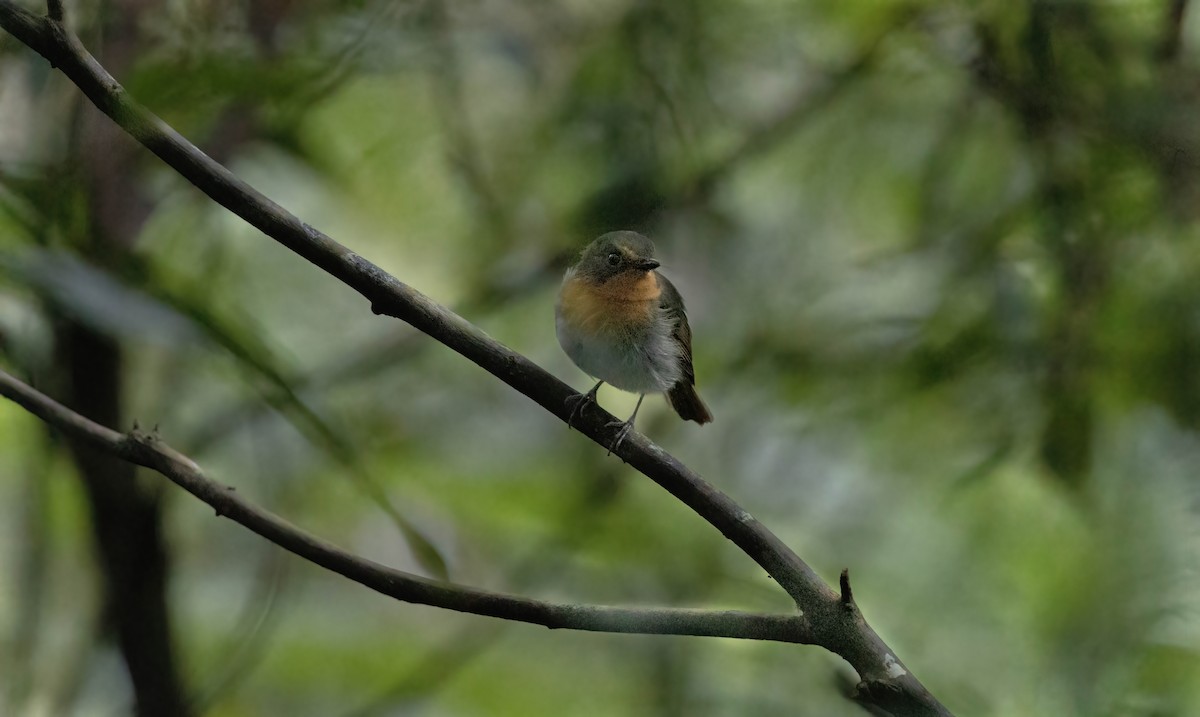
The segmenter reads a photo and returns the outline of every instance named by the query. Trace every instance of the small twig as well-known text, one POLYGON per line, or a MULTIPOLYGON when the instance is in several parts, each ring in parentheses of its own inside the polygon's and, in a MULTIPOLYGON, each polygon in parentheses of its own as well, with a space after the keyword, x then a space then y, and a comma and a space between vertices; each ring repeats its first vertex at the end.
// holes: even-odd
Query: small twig
POLYGON ((59 23, 63 22, 65 17, 64 6, 63 0, 47 0, 47 15, 52 20, 59 23))
POLYGON ((231 486, 223 485, 207 477, 194 461, 165 444, 156 434, 136 429, 125 435, 90 421, 0 370, 0 393, 71 437, 130 462, 154 470, 212 507, 218 516, 226 517, 298 556, 398 600, 561 629, 605 632, 713 636, 808 644, 814 640, 804 616, 670 608, 628 608, 546 602, 433 580, 387 567, 348 552, 298 528, 240 496, 231 486))
POLYGON ((839 583, 840 587, 841 601, 844 607, 850 609, 854 607, 854 600, 849 578, 849 573, 848 568, 841 570, 839 583))

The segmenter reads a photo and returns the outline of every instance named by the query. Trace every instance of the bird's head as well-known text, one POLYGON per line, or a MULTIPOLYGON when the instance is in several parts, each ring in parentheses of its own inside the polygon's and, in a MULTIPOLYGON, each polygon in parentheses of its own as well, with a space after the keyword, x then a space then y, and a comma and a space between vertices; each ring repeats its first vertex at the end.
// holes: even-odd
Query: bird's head
POLYGON ((654 259, 654 244, 646 237, 634 231, 615 231, 600 236, 584 249, 575 270, 577 276, 601 283, 622 275, 643 275, 659 267, 660 263, 654 259))

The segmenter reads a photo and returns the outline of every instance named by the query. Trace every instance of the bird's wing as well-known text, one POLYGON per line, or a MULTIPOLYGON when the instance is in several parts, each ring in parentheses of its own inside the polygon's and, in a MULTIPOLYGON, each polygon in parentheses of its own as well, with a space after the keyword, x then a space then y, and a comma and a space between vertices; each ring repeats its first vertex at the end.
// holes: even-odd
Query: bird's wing
POLYGON ((683 299, 672 283, 662 275, 656 272, 661 287, 660 306, 673 323, 672 337, 679 346, 680 361, 683 379, 690 385, 695 385, 695 380, 692 357, 691 338, 691 332, 685 311, 683 299))

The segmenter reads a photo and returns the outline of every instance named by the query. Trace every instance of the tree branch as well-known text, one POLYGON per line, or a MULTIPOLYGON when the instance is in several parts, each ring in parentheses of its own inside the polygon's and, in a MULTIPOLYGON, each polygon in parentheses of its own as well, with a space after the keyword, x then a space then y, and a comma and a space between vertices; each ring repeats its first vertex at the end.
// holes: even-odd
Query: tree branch
MULTIPOLYGON (((29 13, 8 0, 0 0, 0 25, 67 75, 99 109, 204 193, 252 225, 364 296, 374 312, 399 318, 477 364, 565 422, 568 417, 567 398, 576 394, 570 387, 522 355, 496 341, 470 323, 302 221, 228 171, 127 95, 123 87, 99 65, 75 37, 59 24, 29 13)), ((896 715, 950 715, 901 662, 859 614, 844 610, 839 595, 780 540, 734 501, 640 434, 634 432, 615 453, 703 517, 770 574, 793 599, 808 620, 811 641, 845 658, 862 679, 860 693, 874 697, 896 715)), ((616 418, 602 410, 588 412, 575 426, 602 447, 613 443, 616 418)), ((455 605, 485 608, 494 597, 475 592, 443 594, 445 586, 424 580, 422 589, 455 605)), ((124 451, 145 456, 144 441, 123 440, 124 451)), ((601 615, 594 616, 602 625, 610 622, 601 615)), ((276 525, 266 537, 279 536, 276 525)), ((356 579, 362 574, 355 570, 348 576, 356 579)))
POLYGON ((426 578, 387 567, 348 552, 294 526, 278 516, 241 497, 234 489, 208 478, 194 461, 162 442, 156 434, 135 429, 126 435, 104 427, 54 401, 4 371, 0 371, 0 393, 73 439, 128 462, 154 470, 213 508, 218 516, 228 518, 306 560, 398 600, 559 629, 590 631, 724 637, 810 644, 813 638, 805 617, 798 615, 779 615, 670 608, 632 608, 554 603, 482 590, 426 578))

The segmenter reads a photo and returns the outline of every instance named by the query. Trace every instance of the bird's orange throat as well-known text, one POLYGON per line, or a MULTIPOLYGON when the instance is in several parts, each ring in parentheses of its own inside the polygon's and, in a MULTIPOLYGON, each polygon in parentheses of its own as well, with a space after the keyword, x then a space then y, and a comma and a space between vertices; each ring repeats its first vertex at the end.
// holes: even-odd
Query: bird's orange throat
POLYGON ((572 276, 565 281, 561 293, 561 307, 564 318, 577 329, 597 333, 619 333, 646 326, 654 320, 662 291, 655 271, 641 273, 623 273, 604 282, 598 282, 578 276, 572 276))

